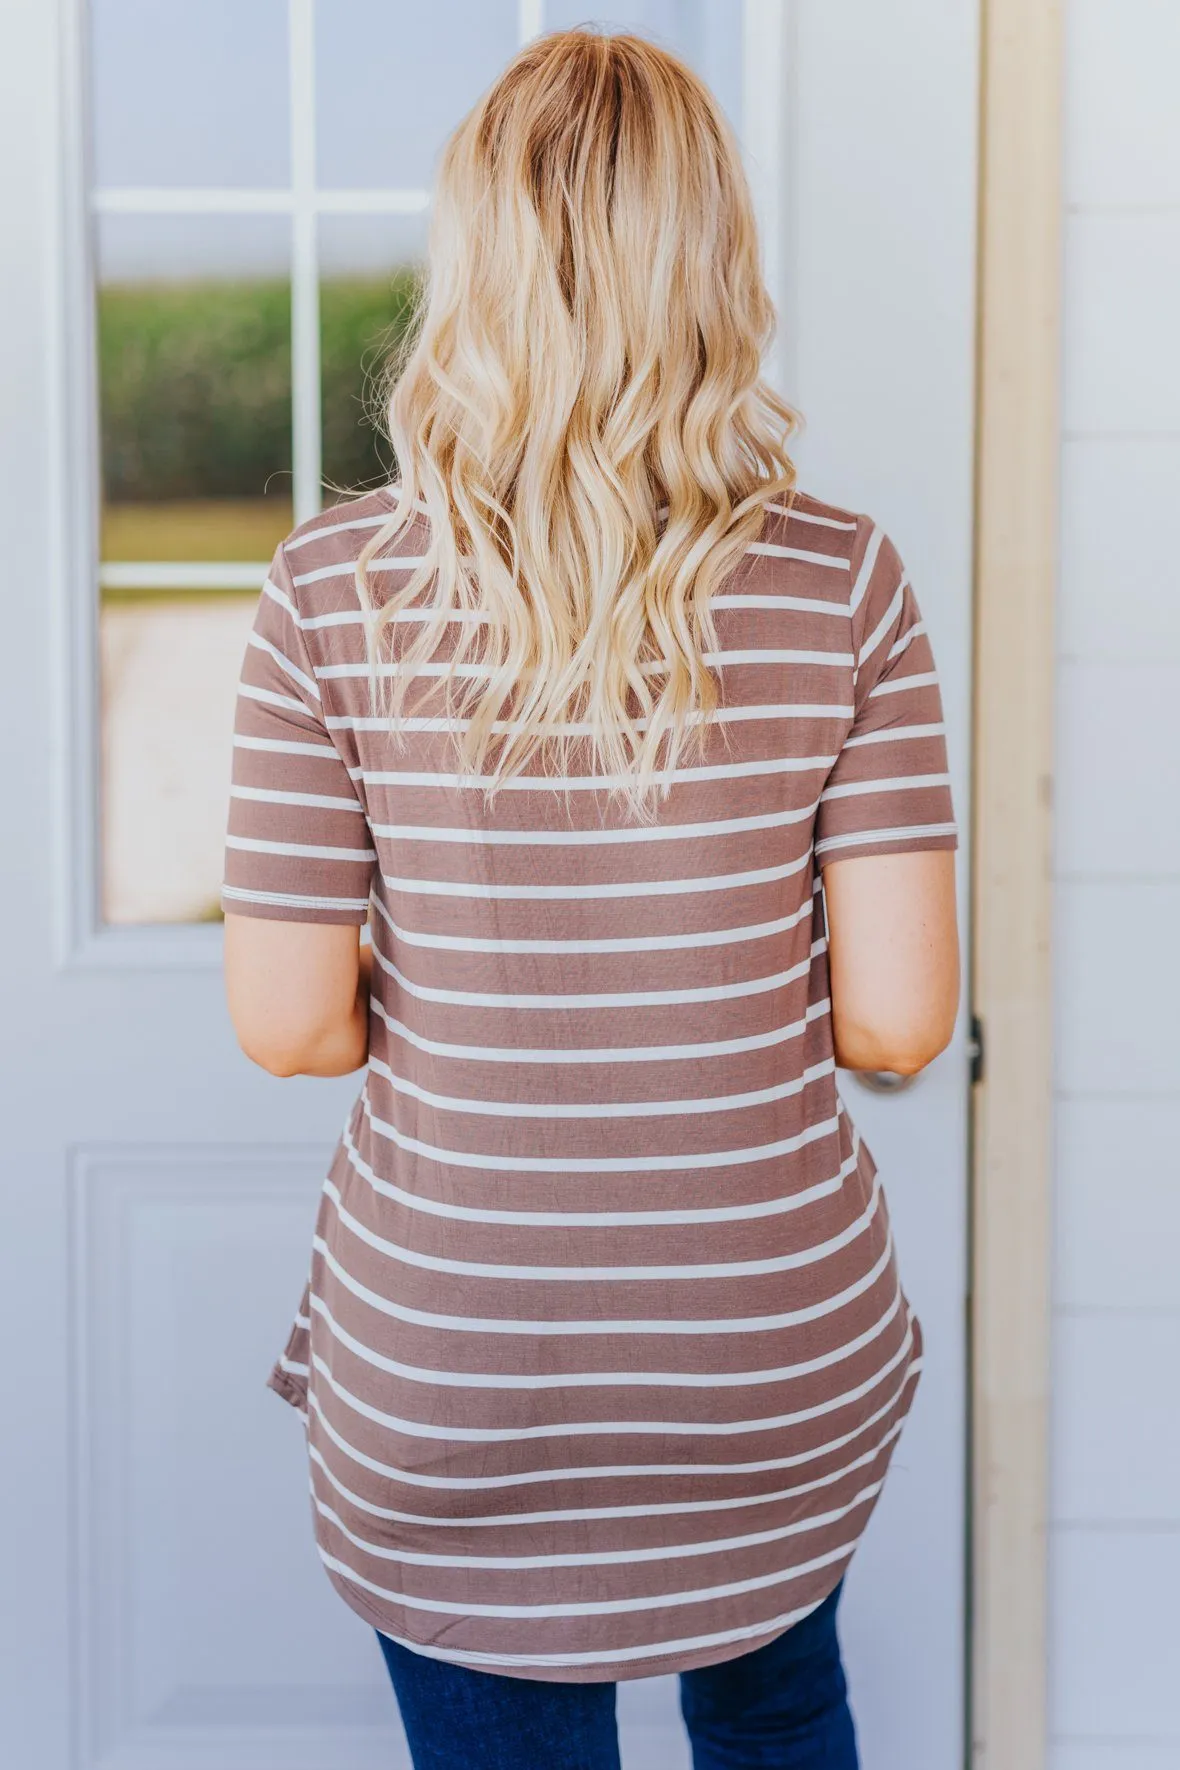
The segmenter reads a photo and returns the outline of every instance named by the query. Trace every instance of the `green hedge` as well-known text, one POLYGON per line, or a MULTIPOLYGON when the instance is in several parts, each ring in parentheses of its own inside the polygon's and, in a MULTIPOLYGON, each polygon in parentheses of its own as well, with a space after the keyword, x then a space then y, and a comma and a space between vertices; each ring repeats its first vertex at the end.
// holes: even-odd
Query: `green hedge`
MULTIPOLYGON (((262 496, 268 479, 291 472, 290 296, 287 281, 246 280, 106 286, 99 295, 98 322, 102 459, 105 497, 112 502, 262 496)), ((391 278, 329 279, 320 285, 324 474, 330 484, 351 489, 390 475, 389 451, 368 422, 371 373, 408 324, 415 295, 414 273, 406 270, 391 278)))

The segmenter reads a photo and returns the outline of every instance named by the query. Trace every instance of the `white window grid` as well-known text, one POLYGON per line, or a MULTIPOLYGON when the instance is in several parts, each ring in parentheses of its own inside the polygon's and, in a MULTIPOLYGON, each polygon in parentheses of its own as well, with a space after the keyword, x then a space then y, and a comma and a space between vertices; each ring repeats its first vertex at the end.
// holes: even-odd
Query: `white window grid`
MULTIPOLYGON (((303 518, 320 508, 318 217, 323 214, 420 214, 429 209, 430 193, 420 189, 319 189, 315 180, 313 27, 317 0, 289 0, 293 165, 289 188, 276 190, 95 187, 86 179, 86 0, 62 0, 59 187, 63 247, 54 299, 60 303, 60 350, 55 429, 56 497, 61 518, 58 572, 53 576, 66 692, 60 699, 60 766, 56 794, 61 860, 56 932, 59 963, 70 968, 183 973, 216 969, 222 960, 219 928, 206 924, 111 925, 102 918, 98 889, 101 825, 98 600, 94 593, 97 552, 97 510, 76 488, 95 485, 99 442, 96 401, 97 374, 92 301, 94 278, 87 214, 290 214, 297 248, 293 289, 293 440, 296 512, 303 518)), ((793 141, 798 109, 797 0, 732 0, 742 35, 741 135, 759 221, 767 279, 784 323, 765 373, 788 394, 795 389, 792 308, 796 208, 793 141)), ((168 562, 103 563, 97 579, 103 588, 258 591, 268 566, 254 561, 202 563, 168 562)), ((546 0, 517 0, 518 35, 522 44, 546 29, 546 0)))
MULTIPOLYGON (((430 207, 430 190, 416 187, 324 188, 316 180, 315 0, 288 0, 290 159, 289 185, 277 188, 119 186, 94 189, 90 206, 97 216, 281 215, 291 220, 292 489, 294 521, 300 524, 322 509, 319 216, 423 215, 430 207)), ((743 132, 771 286, 778 297, 783 279, 787 211, 782 198, 786 157, 784 121, 793 111, 783 87, 795 64, 789 50, 790 0, 742 0, 738 20, 743 33, 743 132)), ((98 584, 104 590, 259 591, 268 562, 111 561, 98 565, 98 584)), ((546 29, 545 0, 517 0, 517 36, 521 47, 546 29)), ((782 342, 777 359, 767 366, 772 379, 781 380, 782 342)))

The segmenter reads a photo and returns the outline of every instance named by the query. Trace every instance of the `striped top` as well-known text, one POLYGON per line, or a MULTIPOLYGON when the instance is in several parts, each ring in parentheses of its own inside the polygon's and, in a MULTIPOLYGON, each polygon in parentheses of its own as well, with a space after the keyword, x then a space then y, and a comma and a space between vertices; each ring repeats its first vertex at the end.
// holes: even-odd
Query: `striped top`
MULTIPOLYGON (((802 497, 767 511, 761 536, 715 596, 721 705, 703 756, 678 769, 653 825, 632 822, 586 756, 567 778, 512 779, 488 807, 478 781, 458 776, 447 721, 412 695, 404 741, 370 716, 362 618, 352 576, 358 547, 392 509, 386 490, 307 522, 276 552, 240 680, 223 908, 238 915, 371 925, 374 952, 369 1065, 324 1182, 305 1297, 270 1384, 307 1415, 314 1528, 329 1578, 360 1616, 415 1651, 533 1679, 602 1680, 698 1667, 758 1647, 818 1605, 841 1577, 878 1496, 920 1369, 921 1331, 902 1289, 876 1167, 840 1099, 834 1063, 820 869, 831 859, 955 846, 940 701, 929 641, 894 545, 872 522, 802 497)), ((419 525, 380 563, 391 584, 421 553, 419 525)))

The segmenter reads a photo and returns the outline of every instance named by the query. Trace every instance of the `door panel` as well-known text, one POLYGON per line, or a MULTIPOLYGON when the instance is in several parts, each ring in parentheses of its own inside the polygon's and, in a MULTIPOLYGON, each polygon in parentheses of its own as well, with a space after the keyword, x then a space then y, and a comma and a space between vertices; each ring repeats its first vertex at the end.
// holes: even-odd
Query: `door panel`
MULTIPOLYGON (((436 140, 542 5, 443 0, 387 47, 378 40, 365 75, 399 98, 401 134, 425 106, 409 157, 349 136, 343 28, 364 32, 368 4, 260 0, 239 64, 218 76, 226 34, 193 26, 164 42, 172 12, 137 0, 96 0, 96 158, 78 128, 89 107, 84 6, 13 0, 0 76, 0 168, 6 216, 0 366, 6 416, 0 466, 7 585, 5 972, 2 1063, 6 1277, 0 1291, 6 1432, 3 1480, 9 1530, 0 1707, 14 1762, 41 1770, 396 1770, 406 1757, 374 1640, 330 1590, 314 1556, 300 1423, 262 1388, 302 1285, 320 1179, 356 1082, 272 1081, 238 1054, 222 1003, 217 925, 188 925, 203 902, 209 796, 223 767, 206 713, 235 657, 223 637, 259 579, 271 512, 250 482, 208 489, 196 513, 154 487, 108 504, 100 567, 89 164, 105 182, 103 241, 122 241, 124 285, 168 251, 173 278, 291 280, 291 462, 297 507, 321 454, 316 388, 334 404, 329 360, 390 270, 422 250, 419 148, 436 140), (149 79, 152 55, 201 64, 233 126, 213 131, 184 106, 174 128, 149 79), (142 891, 115 926, 102 923, 100 883, 112 817, 131 818, 142 891), (105 765, 100 747, 99 667, 131 680, 152 647, 177 665, 176 707, 108 697, 105 765), (320 119, 318 159, 263 139, 302 114, 320 119), (239 241, 223 263, 182 243, 239 241), (103 122, 106 89, 125 107, 119 130, 103 122), (118 621, 99 628, 99 576, 118 621)), ((960 821, 967 813, 972 329, 976 18, 971 0, 695 0, 616 3, 610 21, 652 31, 693 58, 746 134, 783 327, 775 374, 810 421, 799 455, 806 489, 881 518, 906 557, 941 666, 960 821)), ((881 1503, 849 1576, 843 1629, 866 1770, 944 1770, 961 1756, 966 1068, 962 1038, 912 1089, 891 1098, 843 1089, 887 1180, 905 1283, 926 1329, 927 1367, 881 1503)), ((619 1702, 627 1770, 688 1770, 673 1679, 626 1683, 619 1702)), ((323 460, 356 460, 326 413, 323 460)))

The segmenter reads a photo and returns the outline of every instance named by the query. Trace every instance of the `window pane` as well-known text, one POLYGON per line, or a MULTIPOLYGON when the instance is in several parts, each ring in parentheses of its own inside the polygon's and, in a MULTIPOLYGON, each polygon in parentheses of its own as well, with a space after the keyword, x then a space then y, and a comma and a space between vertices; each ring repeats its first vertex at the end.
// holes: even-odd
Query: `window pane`
POLYGON ((218 920, 236 684, 257 595, 208 595, 187 591, 171 595, 105 593, 101 613, 102 718, 102 903, 104 919, 114 924, 218 920))
POLYGON ((102 897, 105 920, 118 923, 202 920, 218 914, 234 693, 258 589, 274 547, 291 528, 291 338, 287 227, 282 218, 108 216, 100 223, 97 304, 102 506, 101 620, 102 897))
POLYGON ((107 216, 100 227, 97 331, 103 508, 101 557, 105 560, 266 560, 291 525, 291 340, 287 229, 281 218, 107 216))
POLYGON ((320 223, 323 470, 329 495, 389 482, 394 466, 389 445, 376 424, 380 373, 410 318, 425 248, 426 217, 325 216, 320 223))
POLYGON ((435 0, 431 5, 390 8, 387 0, 334 0, 318 7, 316 48, 318 173, 322 186, 420 188, 430 184, 435 158, 446 136, 516 50, 518 9, 515 0, 435 0))
POLYGON ((94 167, 97 185, 273 187, 288 182, 287 0, 202 0, 199 5, 168 4, 158 0, 91 0, 90 19, 94 167))

